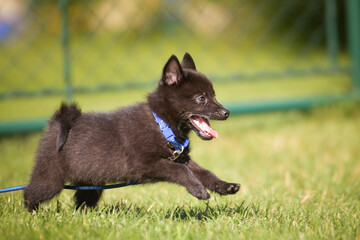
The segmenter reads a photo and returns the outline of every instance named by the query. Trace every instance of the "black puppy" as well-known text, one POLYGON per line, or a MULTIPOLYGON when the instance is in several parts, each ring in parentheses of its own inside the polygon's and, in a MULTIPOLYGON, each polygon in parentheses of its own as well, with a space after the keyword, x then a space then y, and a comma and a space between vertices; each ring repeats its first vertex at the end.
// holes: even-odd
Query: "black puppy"
MULTIPOLYGON (((213 173, 197 165, 189 156, 188 135, 191 129, 203 140, 209 140, 217 137, 217 132, 211 128, 208 119, 217 120, 225 120, 229 115, 229 111, 216 101, 212 84, 206 76, 196 71, 195 65, 191 56, 187 52, 180 64, 176 56, 172 55, 164 67, 162 77, 156 90, 148 95, 148 103, 140 103, 108 113, 90 113, 82 114, 80 109, 75 105, 63 105, 51 118, 40 142, 36 156, 36 164, 32 173, 30 182, 24 193, 25 205, 29 211, 36 210, 39 204, 52 198, 60 193, 67 181, 77 185, 102 185, 113 182, 138 180, 143 183, 166 181, 180 184, 186 187, 188 192, 199 199, 209 199, 209 195, 205 188, 223 195, 236 193, 241 188, 239 184, 225 182, 216 177, 213 173)), ((102 193, 98 190, 79 190, 75 192, 76 207, 85 206, 92 207, 96 205, 102 193)))

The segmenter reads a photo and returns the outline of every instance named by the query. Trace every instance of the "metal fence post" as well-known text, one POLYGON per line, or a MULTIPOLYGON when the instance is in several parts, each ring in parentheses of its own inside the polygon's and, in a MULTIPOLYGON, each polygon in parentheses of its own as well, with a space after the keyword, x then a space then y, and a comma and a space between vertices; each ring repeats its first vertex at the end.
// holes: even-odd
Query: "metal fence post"
POLYGON ((59 0, 60 13, 61 27, 61 42, 63 53, 63 74, 65 86, 65 93, 66 99, 69 103, 72 99, 73 91, 73 88, 71 80, 71 60, 70 39, 69 35, 68 16, 68 0, 59 0))
POLYGON ((353 89, 356 91, 360 91, 360 0, 346 0, 347 14, 347 29, 349 50, 351 59, 351 67, 353 82, 353 89))
POLYGON ((326 28, 327 42, 327 46, 328 56, 330 61, 330 65, 333 70, 337 68, 338 64, 338 32, 337 19, 337 15, 336 0, 326 0, 325 3, 325 8, 326 12, 325 16, 326 28))

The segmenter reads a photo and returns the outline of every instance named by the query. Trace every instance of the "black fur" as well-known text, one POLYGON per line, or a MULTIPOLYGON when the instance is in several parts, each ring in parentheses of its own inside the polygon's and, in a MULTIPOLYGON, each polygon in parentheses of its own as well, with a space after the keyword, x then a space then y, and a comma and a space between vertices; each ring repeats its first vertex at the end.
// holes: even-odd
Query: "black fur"
POLYGON ((54 116, 55 120, 59 122, 60 124, 60 132, 57 139, 57 150, 60 152, 67 139, 69 131, 75 122, 81 115, 81 111, 76 104, 73 104, 69 106, 63 103, 60 108, 55 114, 54 116))
MULTIPOLYGON (((190 131, 194 130, 199 137, 205 140, 213 139, 208 132, 198 129, 191 120, 197 117, 202 119, 225 120, 229 115, 229 111, 216 101, 212 84, 206 76, 196 71, 195 64, 190 55, 186 53, 180 65, 176 56, 172 55, 164 67, 162 77, 156 90, 148 95, 148 102, 122 108, 114 112, 104 113, 84 113, 75 105, 62 105, 49 121, 38 148, 36 156, 36 163, 32 173, 29 185, 24 192, 25 204, 29 211, 36 210, 39 204, 50 199, 60 193, 67 181, 77 185, 102 185, 115 182, 138 180, 144 183, 162 181, 172 182, 185 186, 190 194, 200 199, 209 199, 209 195, 205 188, 223 195, 236 193, 241 188, 239 184, 225 182, 216 177, 213 173, 197 165, 189 156, 190 147, 186 148, 179 158, 174 161, 168 159, 174 151, 168 147, 165 139, 156 123, 151 111, 155 111, 171 128, 180 142, 187 138, 190 131)), ((96 205, 103 191, 76 191, 75 198, 77 207, 83 206, 92 207, 96 205)))

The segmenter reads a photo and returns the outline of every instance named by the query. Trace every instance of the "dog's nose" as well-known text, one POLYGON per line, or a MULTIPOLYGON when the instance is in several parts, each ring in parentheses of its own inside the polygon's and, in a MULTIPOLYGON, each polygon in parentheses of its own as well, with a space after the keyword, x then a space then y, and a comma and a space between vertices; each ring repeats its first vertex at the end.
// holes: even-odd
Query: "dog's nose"
POLYGON ((230 111, 226 109, 224 109, 221 111, 221 115, 225 118, 226 118, 230 115, 230 111))

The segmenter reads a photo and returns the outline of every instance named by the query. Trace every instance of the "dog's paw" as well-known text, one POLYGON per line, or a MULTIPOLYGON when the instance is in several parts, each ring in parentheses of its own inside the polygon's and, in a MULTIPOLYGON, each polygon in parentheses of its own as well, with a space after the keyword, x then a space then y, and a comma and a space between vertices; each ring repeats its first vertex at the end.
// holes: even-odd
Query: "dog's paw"
POLYGON ((226 191, 228 194, 235 194, 240 189, 241 185, 236 183, 230 183, 227 188, 226 191))
POLYGON ((200 194, 202 195, 198 195, 197 198, 200 200, 206 200, 210 198, 210 194, 207 192, 203 193, 200 194))
POLYGON ((192 188, 188 189, 189 193, 190 193, 195 197, 201 200, 206 200, 210 198, 210 194, 206 191, 206 188, 202 187, 198 188, 192 188))
POLYGON ((217 184, 216 184, 215 188, 215 192, 219 193, 221 195, 235 194, 240 189, 241 185, 236 183, 232 183, 222 182, 217 184))

